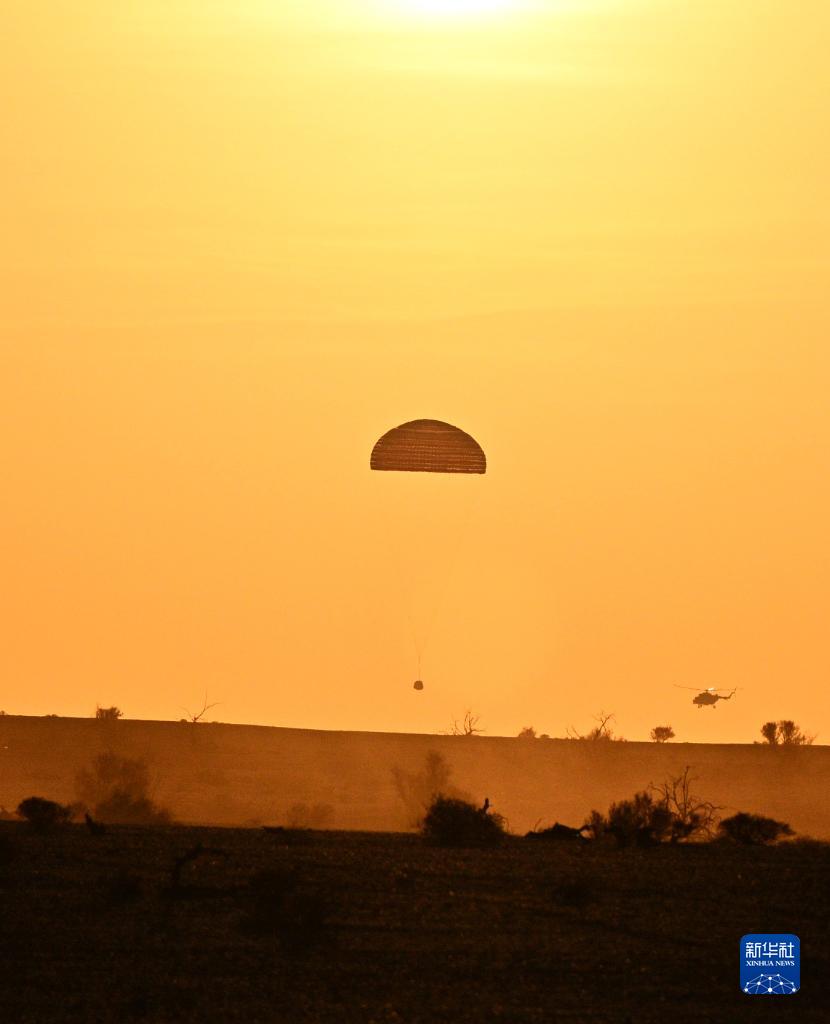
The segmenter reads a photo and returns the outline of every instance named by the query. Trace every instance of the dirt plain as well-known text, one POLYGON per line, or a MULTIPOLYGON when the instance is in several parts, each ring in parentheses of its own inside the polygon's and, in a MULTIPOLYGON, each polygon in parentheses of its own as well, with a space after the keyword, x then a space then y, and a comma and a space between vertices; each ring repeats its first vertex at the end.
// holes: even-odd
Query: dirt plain
POLYGON ((742 810, 786 820, 799 834, 830 840, 830 746, 772 748, 752 743, 731 745, 627 742, 590 742, 562 739, 521 740, 514 737, 460 736, 327 731, 224 724, 127 720, 104 722, 89 719, 0 715, 0 804, 12 811, 22 799, 34 794, 67 803, 78 799, 77 776, 102 750, 145 761, 150 771, 154 798, 181 823, 230 826, 287 824, 292 805, 326 805, 330 813, 326 828, 396 831, 406 830, 410 817, 394 786, 394 772, 421 773, 429 753, 436 752, 450 768, 452 783, 478 803, 487 796, 516 833, 556 821, 580 826, 593 807, 605 812, 610 804, 690 768, 696 794, 722 808, 723 816, 742 810))
POLYGON ((18 823, 0 821, 0 1020, 13 1024, 64 1022, 197 1022, 395 1024, 510 1022, 667 1022, 817 1021, 830 1019, 830 950, 827 944, 829 846, 819 842, 790 842, 769 849, 703 844, 640 850, 586 843, 546 843, 512 837, 497 849, 440 849, 411 834, 212 828, 111 826, 100 836, 77 824, 39 834, 18 823), (743 933, 796 932, 802 944, 802 991, 793 996, 758 998, 738 991, 738 948, 743 933))

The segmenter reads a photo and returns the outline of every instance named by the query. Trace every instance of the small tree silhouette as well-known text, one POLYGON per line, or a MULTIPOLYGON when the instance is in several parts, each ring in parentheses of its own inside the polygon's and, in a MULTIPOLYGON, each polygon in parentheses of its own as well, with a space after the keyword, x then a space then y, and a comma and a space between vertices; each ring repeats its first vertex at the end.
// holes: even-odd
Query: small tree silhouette
POLYGON ((660 804, 669 811, 671 818, 669 839, 673 843, 698 836, 707 838, 711 837, 717 818, 717 813, 720 808, 708 801, 703 800, 691 792, 692 784, 698 780, 689 776, 690 766, 686 766, 681 774, 670 777, 661 784, 650 786, 650 791, 657 795, 660 804))
POLYGON ((22 801, 17 808, 17 814, 26 820, 35 831, 45 831, 70 822, 73 812, 72 808, 44 798, 33 796, 22 801))
POLYGON ((814 741, 815 736, 807 736, 801 730, 792 720, 782 720, 778 722, 779 745, 809 745, 814 741))
POLYGON ((467 801, 438 796, 430 806, 424 819, 421 830, 424 837, 427 841, 443 846, 492 846, 500 842, 506 834, 505 822, 502 816, 489 812, 489 800, 485 799, 484 805, 480 808, 467 801))
POLYGON ((648 790, 636 793, 631 799, 613 803, 605 817, 594 809, 584 827, 598 840, 611 835, 620 846, 653 846, 664 842, 675 843, 698 837, 709 838, 714 828, 718 807, 691 794, 691 786, 695 780, 689 777, 689 766, 679 775, 668 779, 660 785, 651 784, 648 790))
POLYGON ((790 836, 795 833, 788 824, 763 816, 741 812, 720 822, 719 829, 724 836, 733 841, 743 845, 764 845, 773 843, 783 836, 790 836))
POLYGON ((777 729, 777 722, 771 721, 763 724, 761 728, 761 733, 766 743, 773 746, 778 744, 777 729))
POLYGON ((465 714, 463 723, 459 724, 458 720, 454 720, 449 730, 449 734, 455 736, 475 736, 485 731, 477 726, 481 716, 474 715, 469 709, 465 714))
POLYGON ((180 706, 182 710, 185 710, 188 716, 188 720, 192 723, 198 723, 208 711, 222 703, 220 702, 215 702, 208 704, 207 699, 207 691, 205 691, 205 696, 202 709, 195 713, 184 707, 180 706))
POLYGON ((658 743, 664 743, 675 737, 675 733, 670 725, 664 726, 657 726, 653 728, 650 734, 651 740, 658 743))
POLYGON ((584 741, 623 741, 623 737, 618 737, 613 734, 610 724, 614 719, 614 714, 601 711, 593 718, 598 724, 586 734, 577 733, 573 727, 569 727, 567 731, 568 738, 584 741))
MULTIPOLYGON (((635 794, 632 799, 613 803, 609 809, 607 819, 600 824, 600 831, 612 834, 619 846, 650 846, 658 844, 669 835, 671 824, 671 815, 663 803, 655 802, 650 792, 642 791, 635 794)), ((592 811, 591 829, 595 829, 598 823, 594 820, 592 811)))
POLYGON ((123 717, 123 712, 117 706, 105 707, 98 705, 97 704, 95 718, 100 721, 115 721, 123 717))
POLYGON ((517 738, 524 739, 537 739, 537 734, 535 728, 531 726, 526 726, 528 727, 523 727, 517 735, 517 738))
POLYGON ((763 724, 760 730, 765 743, 771 746, 800 746, 812 744, 817 737, 805 735, 797 724, 791 720, 780 720, 776 721, 770 721, 763 724))

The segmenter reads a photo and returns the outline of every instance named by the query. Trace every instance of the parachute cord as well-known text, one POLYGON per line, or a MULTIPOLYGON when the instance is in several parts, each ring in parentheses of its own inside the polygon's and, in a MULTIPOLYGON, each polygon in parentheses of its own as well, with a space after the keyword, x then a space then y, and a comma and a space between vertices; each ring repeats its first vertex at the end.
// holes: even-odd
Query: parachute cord
MULTIPOLYGON (((381 533, 384 539, 386 551, 386 564, 392 568, 397 581, 403 611, 409 630, 412 649, 416 659, 418 668, 417 678, 421 677, 422 643, 416 623, 411 600, 411 589, 406 580, 404 568, 397 546, 393 540, 393 531, 390 525, 392 517, 388 514, 381 514, 381 533)), ((394 498, 391 502, 393 507, 397 504, 394 498)))
MULTIPOLYGON (((421 635, 415 638, 418 652, 419 679, 420 677, 421 655, 425 652, 431 638, 436 621, 446 601, 447 595, 459 564, 463 539, 468 537, 470 524, 477 507, 477 496, 473 493, 470 497, 464 510, 462 519, 455 532, 450 549, 453 554, 446 572, 440 583, 439 591, 427 621, 421 635)), ((415 634, 414 624, 410 619, 415 634)))
POLYGON ((396 546, 393 542, 390 516, 382 516, 382 531, 387 549, 387 562, 393 569, 400 589, 404 614, 409 630, 417 667, 417 679, 421 679, 423 660, 452 582, 456 575, 461 558, 462 547, 466 546, 465 540, 468 536, 471 521, 478 511, 480 496, 472 489, 462 513, 461 519, 453 533, 450 546, 451 557, 447 561, 444 572, 435 574, 435 582, 438 586, 438 592, 425 621, 420 624, 416 623, 410 586, 405 579, 404 568, 396 546))

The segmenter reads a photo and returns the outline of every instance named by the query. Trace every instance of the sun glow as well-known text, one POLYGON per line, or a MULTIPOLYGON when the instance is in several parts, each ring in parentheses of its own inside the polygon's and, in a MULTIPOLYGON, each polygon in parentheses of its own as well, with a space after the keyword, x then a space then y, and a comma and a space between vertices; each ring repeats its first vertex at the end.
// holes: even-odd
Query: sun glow
POLYGON ((411 12, 425 16, 453 17, 491 13, 516 7, 519 0, 400 0, 403 6, 411 12))

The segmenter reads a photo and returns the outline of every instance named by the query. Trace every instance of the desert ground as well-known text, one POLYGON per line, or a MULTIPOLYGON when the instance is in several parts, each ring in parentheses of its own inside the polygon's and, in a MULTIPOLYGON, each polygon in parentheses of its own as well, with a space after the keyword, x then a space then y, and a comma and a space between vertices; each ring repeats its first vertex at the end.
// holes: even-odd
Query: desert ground
POLYGON ((103 722, 92 719, 0 715, 0 803, 10 811, 32 794, 68 803, 79 799, 77 777, 101 751, 109 751, 147 763, 154 801, 168 809, 178 823, 227 826, 305 824, 301 808, 324 807, 326 828, 400 832, 411 826, 411 816, 395 784, 396 774, 414 777, 422 773, 429 754, 438 754, 449 769, 451 784, 479 803, 488 796, 494 809, 507 817, 512 831, 520 833, 555 820, 579 826, 594 807, 604 812, 610 804, 689 768, 696 795, 721 807, 723 816, 740 810, 767 815, 788 822, 798 834, 830 840, 830 746, 775 748, 760 745, 582 741, 559 739, 324 731, 226 724, 127 720, 103 722))
POLYGON ((547 843, 512 837, 496 849, 446 849, 429 846, 418 835, 327 831, 111 826, 100 836, 77 824, 37 834, 22 823, 1 822, 0 827, 1 1020, 16 1024, 62 1022, 348 1022, 398 1024, 506 1022, 711 1022, 827 1020, 830 954, 827 945, 829 847, 801 841, 764 849, 700 843, 652 849, 618 849, 590 843, 547 843), (745 932, 794 930, 802 944, 802 992, 766 1003, 738 991, 738 943, 745 932))

